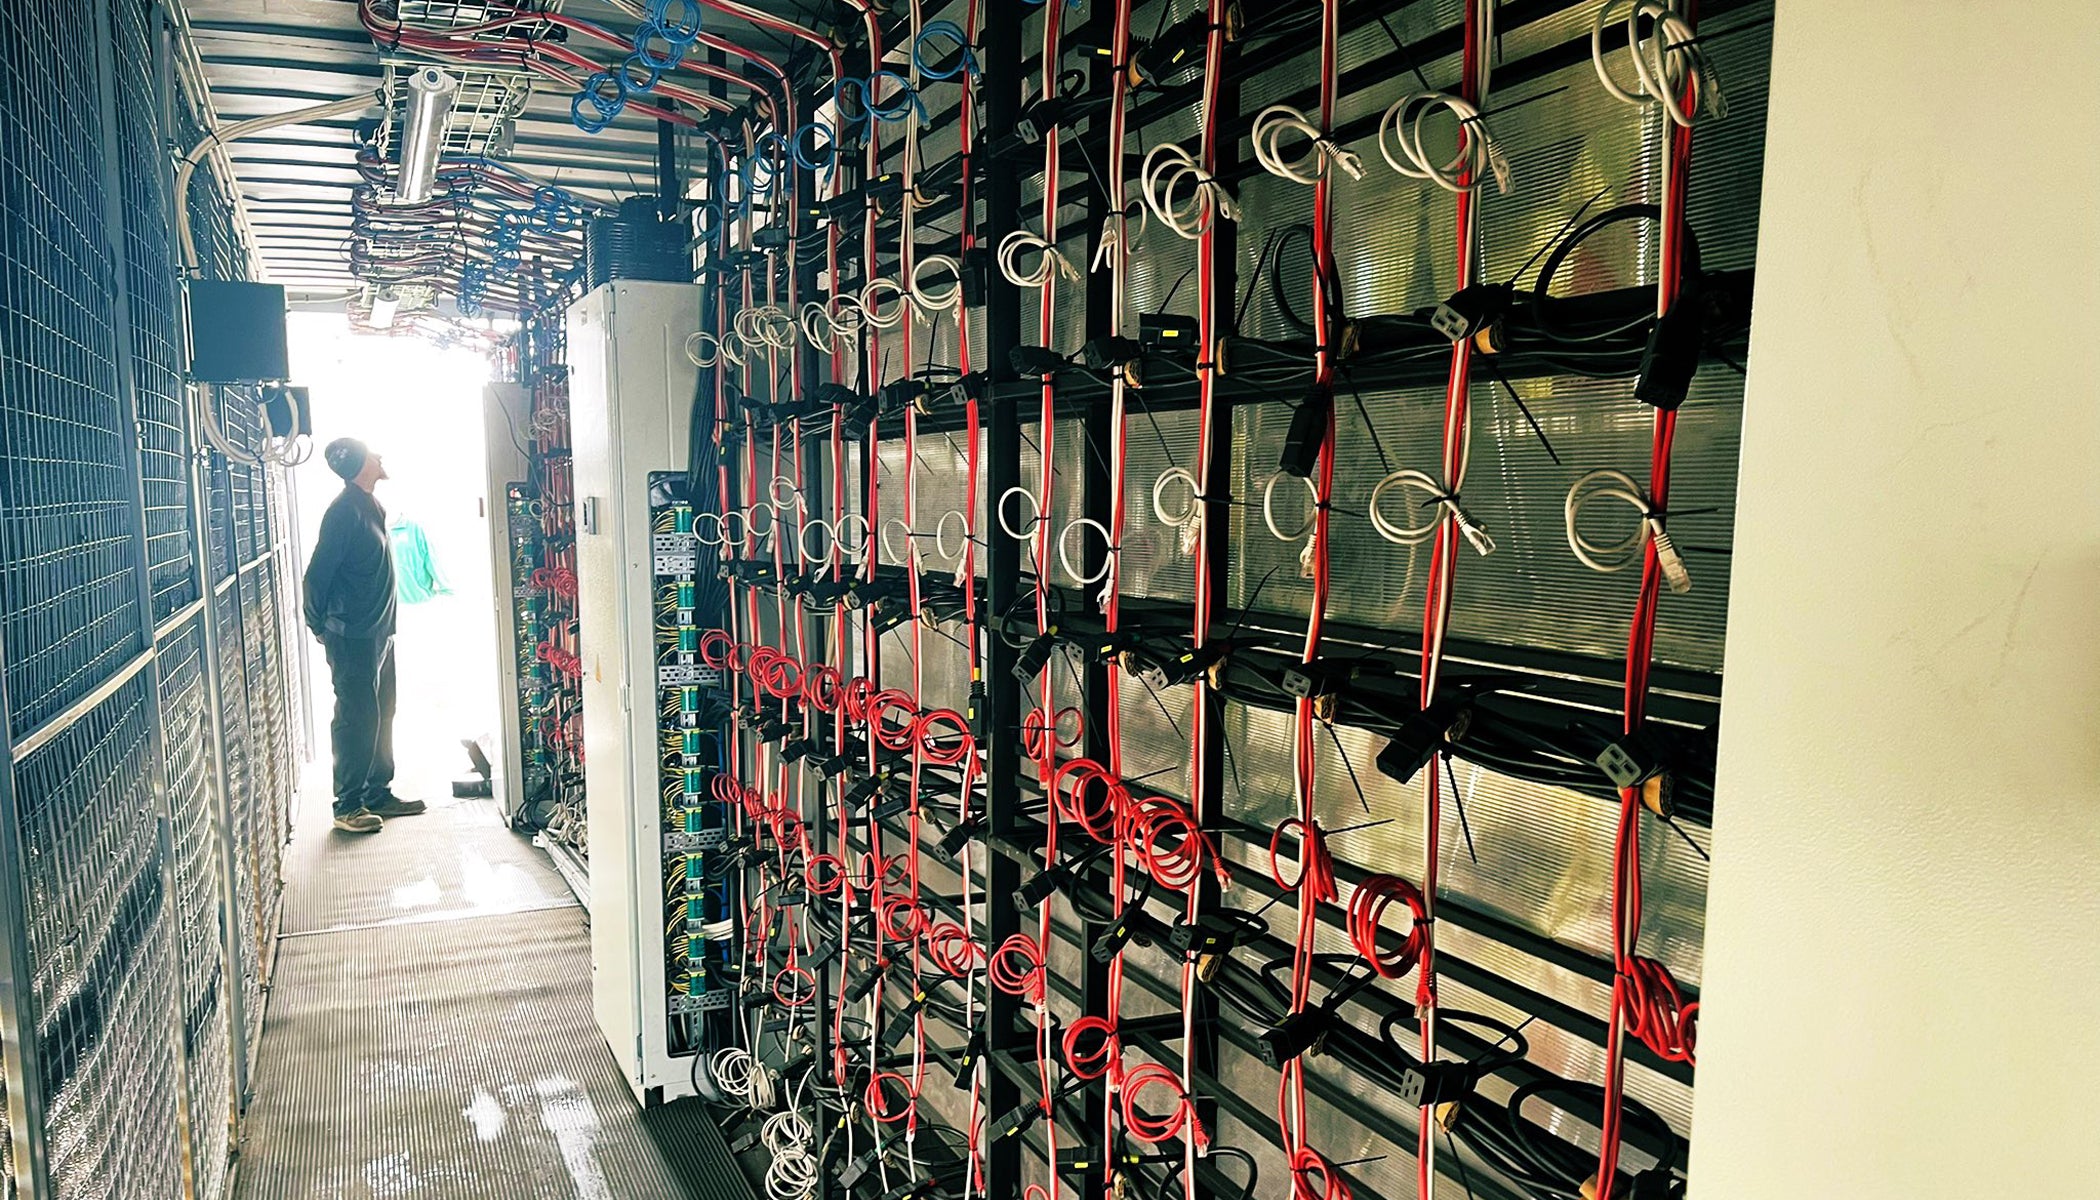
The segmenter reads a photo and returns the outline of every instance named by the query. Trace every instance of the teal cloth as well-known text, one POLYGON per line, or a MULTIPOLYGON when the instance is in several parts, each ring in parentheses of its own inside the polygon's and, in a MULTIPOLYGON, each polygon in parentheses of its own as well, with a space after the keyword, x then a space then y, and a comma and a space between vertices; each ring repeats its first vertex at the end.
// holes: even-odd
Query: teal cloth
POLYGON ((451 589, 437 568, 427 535, 420 523, 398 512, 390 518, 388 530, 395 567, 396 593, 399 604, 410 605, 426 602, 438 596, 451 595, 451 589))

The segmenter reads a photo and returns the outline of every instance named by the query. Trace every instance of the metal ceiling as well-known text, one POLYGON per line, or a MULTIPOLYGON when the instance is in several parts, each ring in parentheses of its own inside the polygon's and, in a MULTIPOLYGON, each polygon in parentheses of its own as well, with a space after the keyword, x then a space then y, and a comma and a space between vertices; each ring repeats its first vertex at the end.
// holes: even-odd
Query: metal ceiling
MULTIPOLYGON (((359 0, 181 0, 213 105, 222 124, 326 102, 381 87, 387 70, 380 51, 359 21, 359 0)), ((340 293, 355 288, 345 250, 351 224, 351 191, 358 183, 352 118, 279 129, 226 147, 267 277, 297 293, 340 293)), ((620 197, 655 191, 657 139, 652 121, 625 114, 599 134, 584 134, 571 120, 569 95, 543 83, 535 87, 517 121, 506 163, 610 208, 620 197)), ((563 13, 627 30, 634 20, 605 0, 568 0, 558 6, 563 13)), ((777 39, 728 20, 740 40, 763 53, 779 48, 777 39)), ((472 10, 486 4, 402 0, 404 8, 472 10)))

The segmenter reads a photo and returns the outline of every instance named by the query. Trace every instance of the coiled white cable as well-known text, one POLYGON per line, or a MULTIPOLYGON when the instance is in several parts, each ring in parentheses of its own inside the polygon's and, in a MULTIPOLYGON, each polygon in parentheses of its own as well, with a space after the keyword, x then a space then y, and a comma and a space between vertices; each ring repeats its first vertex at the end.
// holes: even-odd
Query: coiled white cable
POLYGON ((872 534, 872 528, 866 517, 858 513, 848 513, 833 524, 832 531, 835 553, 850 559, 858 560, 866 554, 872 534), (849 532, 857 529, 857 536, 848 541, 849 532))
POLYGON ((691 363, 698 368, 705 369, 713 366, 721 360, 722 354, 720 343, 713 334, 705 332, 696 332, 687 338, 685 344, 685 353, 691 363))
POLYGON ((1400 470, 1383 477, 1373 490, 1368 509, 1370 522, 1381 537, 1396 544, 1414 546, 1427 542, 1435 535, 1447 514, 1457 522, 1460 532, 1479 554, 1485 557, 1497 547, 1486 529, 1473 520, 1459 504, 1457 497, 1424 472, 1413 470, 1400 470), (1395 520, 1384 512, 1382 504, 1388 493, 1395 491, 1422 493, 1426 498, 1418 508, 1434 514, 1421 523, 1411 524, 1395 520))
POLYGON ((1134 200, 1122 210, 1105 218, 1097 251, 1090 268, 1096 272, 1112 269, 1114 253, 1121 246, 1126 254, 1134 253, 1149 222, 1147 205, 1134 200), (1134 231, 1130 228, 1130 216, 1132 209, 1137 215, 1137 225, 1134 231))
POLYGON ((821 519, 813 519, 803 522, 798 531, 796 541, 802 560, 809 563, 828 565, 837 560, 839 553, 839 548, 835 532, 831 523, 821 519), (809 536, 813 530, 822 532, 823 538, 817 544, 825 548, 821 554, 810 548, 809 536))
POLYGON ((1315 524, 1318 502, 1317 488, 1311 479, 1278 472, 1270 475, 1264 485, 1262 506, 1264 523, 1271 535, 1279 541, 1291 542, 1308 536, 1315 524), (1301 523, 1290 533, 1284 532, 1277 521, 1274 506, 1274 493, 1279 483, 1288 478, 1298 478, 1306 486, 1311 502, 1301 523))
POLYGON ((1024 229, 1016 229, 1001 240, 996 256, 1001 275, 1016 287, 1039 289, 1047 285, 1055 275, 1062 274, 1067 280, 1078 280, 1080 273, 1059 249, 1041 237, 1024 229), (1020 265, 1021 256, 1032 251, 1041 254, 1033 270, 1023 271, 1020 265))
POLYGON ((908 560, 915 569, 918 559, 917 539, 921 536, 902 518, 891 517, 882 522, 880 533, 881 547, 888 561, 895 563, 904 563, 908 560), (901 531, 905 540, 903 549, 899 549, 891 540, 892 530, 901 531))
POLYGON ((749 542, 756 548, 756 544, 763 539, 770 539, 776 534, 780 522, 777 507, 760 500, 743 509, 744 522, 749 542), (768 516, 768 525, 762 530, 756 526, 754 516, 762 508, 768 516))
POLYGON ((1013 486, 1001 495, 996 510, 996 516, 1002 530, 1010 537, 1016 540, 1025 540, 1033 537, 1035 528, 1043 519, 1041 505, 1034 493, 1021 486, 1013 486), (1008 521, 1006 513, 1006 499, 1014 496, 1022 497, 1033 512, 1023 527, 1018 529, 1008 521))
POLYGON ((1352 179, 1361 179, 1365 173, 1361 157, 1328 137, 1299 110, 1288 105, 1276 104, 1263 109, 1256 117, 1252 132, 1252 141, 1257 160, 1271 174, 1306 185, 1315 185, 1332 166, 1338 166, 1352 179), (1309 139, 1308 145, 1294 157, 1285 157, 1282 146, 1283 138, 1294 134, 1309 139))
POLYGON ((1201 168, 1181 146, 1170 142, 1155 146, 1143 161, 1139 188, 1153 216, 1186 240, 1196 240, 1207 232, 1216 218, 1238 221, 1241 213, 1229 189, 1201 168))
POLYGON ((733 509, 723 514, 718 520, 721 533, 721 544, 731 549, 741 551, 751 544, 752 538, 748 515, 742 511, 733 509), (733 536, 730 531, 730 523, 733 518, 738 524, 738 532, 733 536))
POLYGON ((1591 48, 1594 71, 1607 91, 1621 102, 1638 106, 1658 104, 1675 124, 1688 127, 1694 122, 1694 112, 1687 111, 1680 98, 1689 79, 1696 107, 1702 104, 1709 116, 1726 116, 1726 105, 1716 72, 1696 40, 1694 29, 1661 0, 1630 0, 1626 23, 1627 51, 1633 63, 1636 81, 1632 88, 1622 87, 1613 76, 1604 57, 1603 34, 1621 0, 1607 0, 1598 10, 1591 32, 1591 48), (1642 20, 1648 21, 1648 36, 1642 36, 1642 20))
POLYGON ((1078 518, 1066 526, 1058 538, 1059 560, 1076 586, 1087 586, 1106 580, 1110 574, 1117 551, 1108 529, 1101 522, 1088 518, 1078 518), (1093 575, 1082 574, 1074 548, 1084 545, 1082 541, 1075 541, 1073 534, 1091 529, 1098 533, 1107 549, 1100 567, 1093 575))
POLYGON ((917 261, 912 270, 908 285, 911 298, 924 316, 931 317, 952 310, 960 312, 962 293, 962 267, 956 259, 945 255, 930 255, 917 261), (929 268, 940 268, 951 272, 954 278, 945 285, 926 286, 924 277, 929 268))
POLYGON ((858 334, 864 324, 862 310, 853 297, 839 297, 832 300, 829 305, 815 300, 806 303, 801 310, 800 326, 805 340, 814 348, 823 353, 835 352, 839 338, 850 338, 858 334))
POLYGON ((1508 193, 1513 182, 1509 162, 1490 133, 1477 106, 1457 96, 1439 92, 1419 91, 1406 95, 1387 109, 1379 124, 1377 139, 1380 152, 1391 168, 1406 177, 1431 181, 1453 193, 1475 192, 1492 177, 1499 193, 1508 193), (1441 108, 1449 111, 1460 121, 1459 145, 1450 161, 1439 163, 1424 149, 1423 128, 1426 119, 1441 108))
POLYGON ((1680 595, 1689 591, 1692 583, 1685 562, 1666 531, 1663 513, 1652 504, 1638 482, 1625 472, 1606 468, 1585 473, 1569 490, 1563 507, 1567 542, 1580 562, 1599 573, 1615 573, 1642 560, 1642 551, 1649 538, 1654 540, 1658 564, 1671 591, 1680 595), (1616 543, 1602 544, 1589 541, 1580 531, 1580 519, 1583 508, 1600 499, 1626 504, 1639 514, 1639 523, 1631 534, 1616 543))
POLYGON ((969 531, 968 520, 962 511, 951 509, 943 514, 937 523, 934 535, 936 551, 936 557, 958 567, 965 561, 969 541, 969 531), (952 524, 955 534, 951 544, 949 532, 952 524))
POLYGON ((764 1178, 770 1200, 800 1200, 813 1194, 820 1177, 819 1161, 811 1151, 813 1131, 808 1120, 791 1106, 768 1117, 761 1127, 761 1140, 772 1158, 764 1178))
POLYGON ((711 512, 702 511, 694 514, 693 535, 698 544, 713 547, 724 546, 724 519, 721 515, 711 512), (713 522, 714 535, 711 539, 703 530, 703 522, 713 522))
POLYGON ((878 277, 871 280, 860 293, 859 304, 865 325, 878 329, 893 329, 904 320, 909 311, 909 292, 894 280, 886 277, 878 277), (886 290, 894 302, 889 310, 885 311, 880 307, 886 290))
POLYGON ((1181 553, 1193 553, 1199 538, 1203 518, 1199 484, 1193 474, 1184 468, 1171 467, 1161 473, 1153 485, 1151 501, 1154 516, 1161 524, 1178 530, 1181 553), (1189 496, 1185 504, 1178 512, 1170 511, 1164 502, 1168 489, 1174 483, 1184 484, 1188 488, 1189 496))
POLYGON ((802 492, 791 475, 779 474, 772 479, 768 488, 768 498, 776 510, 784 509, 792 504, 797 514, 807 513, 809 509, 802 492), (783 487, 787 498, 782 499, 783 487))

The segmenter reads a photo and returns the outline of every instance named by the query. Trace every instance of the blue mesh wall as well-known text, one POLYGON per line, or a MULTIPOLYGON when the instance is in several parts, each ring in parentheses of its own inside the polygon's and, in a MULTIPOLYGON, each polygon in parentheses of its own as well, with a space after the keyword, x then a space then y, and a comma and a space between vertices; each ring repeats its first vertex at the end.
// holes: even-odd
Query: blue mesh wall
POLYGON ((138 459, 144 499, 149 564, 156 624, 198 596, 192 553, 181 335, 181 298, 167 213, 167 182, 152 64, 153 34, 143 0, 115 0, 113 24, 119 93, 117 140, 124 186, 126 280, 132 321, 130 343, 139 430, 138 459))
POLYGON ((141 645, 130 526, 133 455, 118 393, 117 335, 110 322, 112 264, 106 249, 98 108, 79 101, 78 35, 93 19, 75 2, 0 6, 0 198, 0 490, 0 641, 9 648, 4 675, 15 733, 31 730, 85 694, 141 645))
POLYGON ((30 908, 28 929, 38 1024, 34 1040, 45 1086, 47 1145, 55 1193, 69 1200, 103 1197, 180 1195, 181 1177, 176 1112, 179 1063, 172 1035, 181 975, 171 956, 162 858, 153 797, 152 673, 141 672, 50 742, 16 765, 16 794, 30 908))
POLYGON ((226 1004, 227 975, 221 933, 224 917, 218 877, 219 781, 211 767, 202 618, 193 617, 160 643, 157 658, 164 754, 162 763, 174 844, 172 910, 182 959, 182 1039, 188 1063, 187 1091, 192 1132, 193 1168, 198 1200, 214 1200, 225 1193, 234 1085, 226 1004))

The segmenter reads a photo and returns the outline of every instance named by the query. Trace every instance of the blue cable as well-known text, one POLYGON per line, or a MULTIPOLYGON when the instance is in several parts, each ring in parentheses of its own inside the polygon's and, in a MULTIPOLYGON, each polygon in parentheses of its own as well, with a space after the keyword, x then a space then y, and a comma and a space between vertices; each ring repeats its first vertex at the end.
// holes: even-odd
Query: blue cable
POLYGON ((636 53, 624 59, 613 76, 621 91, 623 100, 627 97, 647 94, 661 82, 663 71, 659 69, 644 54, 636 53), (641 74, 639 83, 635 74, 638 68, 641 74))
POLYGON ((829 126, 812 121, 797 129, 792 144, 794 161, 805 170, 812 172, 828 172, 835 168, 838 156, 836 137, 829 126), (813 132, 822 135, 824 139, 821 161, 813 161, 819 152, 815 149, 805 154, 803 147, 805 138, 813 132))
POLYGON ((846 128, 856 130, 864 126, 871 118, 868 86, 866 81, 849 77, 842 77, 835 82, 832 91, 834 104, 840 123, 846 128), (858 92, 858 101, 855 110, 849 110, 845 97, 849 86, 858 92))
POLYGON ((608 127, 620 109, 624 107, 624 98, 618 106, 607 112, 602 102, 589 90, 581 90, 572 97, 571 114, 573 123, 584 133, 596 134, 608 127), (588 104, 596 114, 587 116, 584 110, 588 104))
POLYGON ((913 44, 911 54, 913 64, 921 76, 936 80, 948 80, 963 74, 975 79, 979 74, 979 66, 963 29, 953 21, 939 20, 925 25, 913 44), (928 40, 942 37, 953 42, 958 53, 954 61, 944 70, 937 69, 926 61, 928 40))
POLYGON ((698 39, 702 31, 702 9, 699 0, 651 0, 649 21, 665 41, 679 48, 681 53, 698 39), (673 22, 670 18, 670 8, 674 2, 680 6, 682 13, 680 20, 673 22))
POLYGON ((862 85, 867 112, 876 120, 886 124, 903 122, 916 116, 922 124, 926 123, 927 117, 923 104, 907 78, 894 71, 880 69, 867 78, 862 85), (875 99, 881 92, 877 82, 884 79, 894 80, 901 90, 901 94, 886 102, 875 99))

